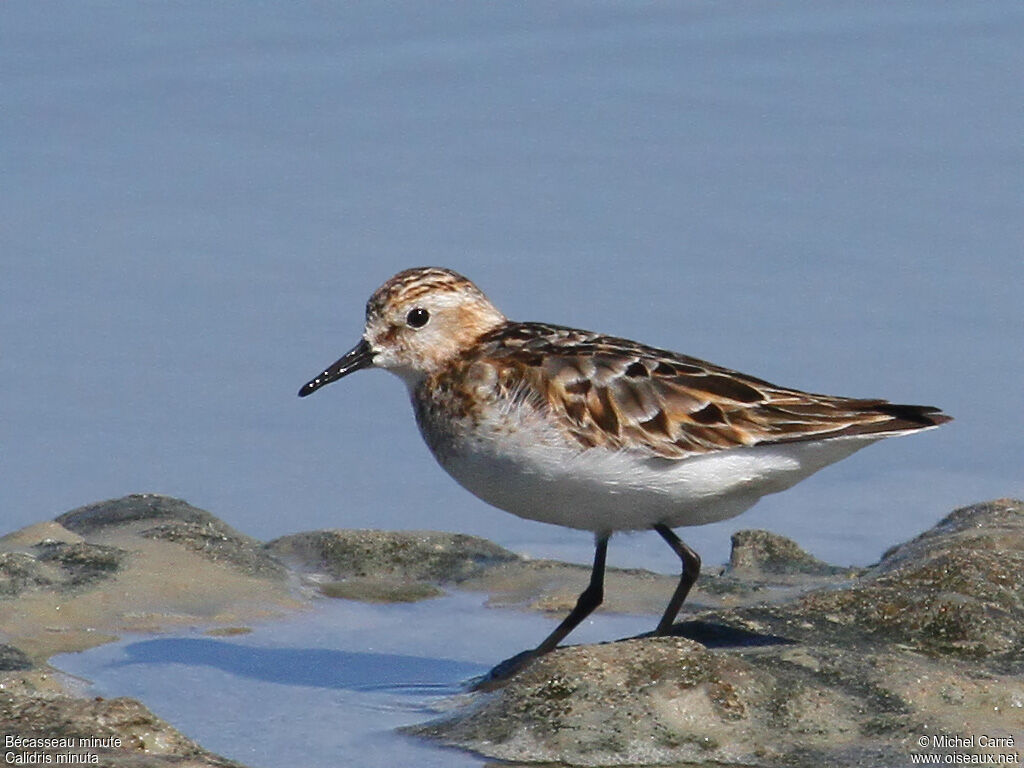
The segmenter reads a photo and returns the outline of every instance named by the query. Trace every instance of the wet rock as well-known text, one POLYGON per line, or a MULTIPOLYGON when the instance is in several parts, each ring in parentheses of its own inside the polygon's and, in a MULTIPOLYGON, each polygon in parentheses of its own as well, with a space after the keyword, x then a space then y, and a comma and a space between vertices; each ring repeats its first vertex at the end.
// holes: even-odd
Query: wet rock
POLYGON ((792 540, 778 534, 761 530, 741 530, 732 535, 730 561, 721 573, 702 573, 695 592, 696 598, 689 601, 691 607, 701 606, 700 595, 717 598, 717 603, 704 599, 704 607, 736 607, 761 602, 782 602, 809 590, 828 586, 845 587, 863 570, 831 565, 813 557, 792 540))
MULTIPOLYGON (((302 533, 282 537, 265 545, 269 553, 302 573, 321 595, 373 602, 408 602, 442 595, 442 586, 489 594, 489 605, 557 613, 569 612, 589 578, 590 567, 547 560, 528 560, 484 539, 466 535, 432 531, 333 530, 302 533)), ((660 612, 679 579, 638 569, 608 568, 606 575, 606 609, 623 612, 660 612)))
POLYGON ((830 575, 847 572, 849 570, 830 565, 808 554, 794 541, 778 534, 762 530, 744 530, 734 533, 731 539, 731 554, 728 570, 731 575, 755 576, 774 575, 830 575))
POLYGON ((156 494, 133 494, 120 498, 103 501, 76 508, 57 517, 55 521, 68 530, 86 536, 113 526, 123 527, 131 523, 178 522, 212 525, 218 529, 240 537, 241 535, 206 511, 195 507, 180 499, 156 494))
MULTIPOLYGON (((817 561, 789 540, 763 531, 739 532, 724 575, 707 568, 673 636, 562 648, 525 668, 498 691, 464 696, 466 705, 412 732, 502 760, 583 765, 903 766, 923 733, 1019 735, 1024 723, 1024 503, 1001 499, 955 511, 928 532, 887 552, 879 563, 867 569, 843 569, 817 561)), ((100 735, 109 724, 139 749, 102 757, 111 765, 231 765, 167 731, 168 726, 131 700, 84 703, 45 687, 12 689, 9 675, 42 676, 38 666, 52 653, 94 645, 121 631, 156 631, 177 623, 214 625, 213 632, 242 632, 248 622, 299 604, 290 597, 287 563, 324 595, 389 603, 436 597, 443 587, 487 592, 490 604, 565 614, 589 578, 589 567, 523 558, 480 538, 437 532, 323 531, 288 536, 263 545, 180 500, 144 495, 93 504, 0 539, 0 623, 11 646, 0 646, 0 708, 0 727, 15 732, 100 735), (150 744, 176 744, 177 752, 153 754, 150 744)), ((640 570, 607 569, 605 609, 658 615, 679 578, 640 570)))
MULTIPOLYGON (((457 584, 458 589, 488 593, 488 606, 512 607, 560 616, 567 614, 575 604, 580 593, 589 582, 591 567, 549 560, 521 559, 499 564, 457 584)), ((640 569, 607 568, 605 579, 605 599, 601 610, 622 613, 643 613, 656 614, 661 611, 678 582, 678 576, 669 576, 640 569)), ((703 604, 708 600, 708 595, 702 591, 693 598, 703 604)))
POLYGON ((31 526, 0 538, 0 624, 6 641, 13 642, 33 659, 41 662, 54 653, 79 650, 111 640, 122 631, 159 631, 172 626, 203 624, 235 624, 268 617, 299 606, 287 569, 264 551, 260 542, 239 533, 206 512, 177 499, 153 495, 136 495, 85 506, 60 516, 55 522, 31 526))
POLYGON ((242 768, 241 764, 213 754, 188 739, 137 701, 129 698, 101 699, 82 699, 36 689, 36 680, 11 678, 5 679, 0 695, 0 731, 9 739, 60 739, 53 748, 40 747, 38 742, 5 743, 5 758, 9 764, 33 764, 67 762, 104 765, 113 768, 135 768, 139 766, 175 766, 179 768, 242 768))
POLYGON ((31 669, 34 665, 30 657, 18 648, 14 646, 5 644, 0 644, 0 671, 31 669))
MULTIPOLYGON (((488 605, 564 614, 571 610, 590 577, 590 566, 521 557, 486 540, 470 536, 435 531, 401 532, 374 530, 335 530, 298 533, 268 542, 265 551, 303 574, 315 591, 327 596, 374 602, 405 602, 439 596, 443 586, 489 594, 488 605)), ((853 572, 817 561, 788 539, 764 533, 756 540, 771 543, 757 551, 769 551, 772 557, 756 560, 766 567, 742 567, 725 575, 705 573, 690 597, 690 606, 723 607, 784 598, 820 585, 848 583, 853 572)), ((653 573, 642 569, 607 568, 603 610, 627 613, 660 613, 677 584, 678 576, 653 573)), ((741 535, 739 541, 753 541, 741 535)))
POLYGON ((270 618, 304 605, 293 596, 286 569, 264 550, 261 543, 239 533, 206 512, 177 499, 151 495, 137 495, 82 507, 60 516, 55 522, 34 525, 0 538, 0 628, 8 644, 0 645, 0 733, 17 738, 62 738, 67 745, 53 749, 5 743, 4 757, 12 764, 75 762, 128 768, 142 766, 241 766, 200 748, 133 699, 90 700, 68 696, 45 660, 54 653, 79 650, 116 639, 116 634, 128 631, 159 631, 176 626, 214 625, 211 630, 238 633, 245 622, 270 618))
POLYGON ((839 592, 817 592, 807 595, 798 607, 807 620, 855 629, 859 633, 935 655, 1003 661, 1008 665, 1024 664, 1024 502, 1004 499, 956 510, 928 532, 891 550, 850 589, 839 592))
MULTIPOLYGON (((671 759, 674 740, 656 713, 679 691, 686 690, 691 698, 702 699, 694 713, 705 716, 714 712, 716 722, 731 715, 733 708, 716 706, 707 687, 712 659, 708 651, 697 643, 675 637, 648 641, 634 640, 613 644, 562 648, 532 663, 497 694, 488 697, 457 717, 411 728, 408 732, 478 751, 490 757, 531 762, 546 762, 572 754, 576 765, 664 763, 671 759), (623 725, 627 722, 649 726, 632 745, 623 725), (669 679, 656 677, 671 671, 669 679)), ((701 732, 694 732, 688 743, 700 754, 714 729, 711 725, 701 732)))
POLYGON ((34 524, 10 533, 0 536, 0 551, 13 551, 19 549, 29 549, 40 542, 49 541, 73 543, 84 541, 83 537, 70 531, 53 521, 47 521, 40 523, 34 524))
MULTIPOLYGON (((879 563, 839 586, 783 592, 783 599, 700 612, 675 626, 676 637, 633 639, 600 645, 563 648, 532 663, 496 692, 467 695, 464 705, 440 720, 410 729, 414 733, 502 760, 587 766, 624 765, 871 766, 908 765, 910 753, 953 754, 933 745, 921 750, 918 739, 932 734, 1018 736, 1024 728, 1024 502, 1001 500, 957 510, 923 535, 888 552, 879 563)), ((804 568, 805 586, 830 573, 776 538, 756 533, 740 537, 739 573, 775 573, 794 579, 804 568)), ((957 749, 959 759, 972 751, 979 762, 985 748, 957 749)))
POLYGON ((213 561, 227 564, 247 574, 258 577, 282 579, 287 576, 287 568, 264 551, 261 544, 256 540, 232 533, 229 527, 212 520, 203 523, 176 521, 148 528, 140 532, 140 536, 177 543, 213 561))
POLYGON ((674 764, 763 766, 787 764, 796 750, 833 750, 853 744, 859 738, 862 700, 839 689, 823 689, 810 683, 804 665, 781 663, 776 651, 770 663, 739 655, 712 652, 700 644, 677 636, 562 648, 529 666, 498 693, 485 698, 462 715, 407 730, 413 733, 500 759, 540 763, 558 761, 581 766, 625 766, 674 764))
POLYGON ((288 570, 262 549, 262 543, 237 531, 206 511, 195 507, 180 499, 154 494, 134 494, 81 507, 59 516, 55 521, 71 532, 91 538, 116 534, 133 535, 176 543, 213 561, 231 566, 246 574, 264 578, 284 579, 288 570))
POLYGON ((112 576, 119 571, 128 556, 128 552, 115 547, 93 544, 82 541, 71 542, 47 539, 37 543, 27 551, 0 552, 0 597, 15 597, 26 591, 46 588, 64 590, 82 587, 112 576))
POLYGON ((329 530, 296 534, 276 539, 266 545, 267 552, 299 569, 325 574, 334 579, 377 578, 410 582, 457 583, 477 575, 496 565, 519 560, 519 556, 491 542, 474 536, 430 531, 329 530))
POLYGON ((116 547, 80 542, 70 543, 61 541, 45 540, 35 546, 38 560, 43 563, 54 563, 60 567, 64 577, 61 582, 61 588, 72 588, 90 584, 95 581, 108 578, 119 571, 129 553, 116 547))
POLYGON ((14 597, 29 589, 49 586, 59 581, 60 577, 55 568, 48 567, 42 563, 34 556, 23 552, 0 552, 0 597, 14 597))
POLYGON ((414 602, 444 596, 444 590, 432 584, 399 580, 386 580, 375 578, 357 578, 319 583, 318 589, 321 594, 327 597, 354 600, 373 603, 393 603, 414 602))
POLYGON ((251 634, 253 630, 249 627, 218 627, 205 631, 203 634, 207 636, 216 637, 230 637, 251 634))

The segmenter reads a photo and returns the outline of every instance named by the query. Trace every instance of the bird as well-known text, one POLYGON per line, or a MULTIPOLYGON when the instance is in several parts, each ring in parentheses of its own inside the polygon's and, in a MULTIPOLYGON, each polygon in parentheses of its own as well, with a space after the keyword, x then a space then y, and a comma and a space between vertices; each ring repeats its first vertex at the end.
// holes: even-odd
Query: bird
POLYGON ((494 668, 492 676, 507 677, 535 658, 554 650, 603 600, 606 557, 610 537, 616 532, 654 530, 682 561, 679 581, 653 633, 668 635, 700 571, 701 557, 678 537, 674 529, 720 521, 743 513, 765 495, 783 491, 819 470, 880 439, 930 430, 952 419, 936 407, 811 393, 779 385, 705 361, 626 339, 553 324, 510 321, 473 282, 451 269, 421 266, 399 272, 380 286, 367 301, 363 334, 357 345, 299 389, 300 398, 361 369, 380 368, 396 375, 406 384, 421 435, 440 466, 465 489, 489 504, 523 518, 591 532, 596 543, 590 579, 570 613, 539 645, 494 668))

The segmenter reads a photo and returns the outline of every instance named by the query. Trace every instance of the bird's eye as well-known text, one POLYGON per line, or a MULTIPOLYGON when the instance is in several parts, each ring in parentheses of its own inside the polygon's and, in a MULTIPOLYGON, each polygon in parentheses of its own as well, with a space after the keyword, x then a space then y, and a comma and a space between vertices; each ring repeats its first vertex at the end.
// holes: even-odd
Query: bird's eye
POLYGON ((430 319, 430 315, 428 311, 422 308, 414 308, 408 312, 406 319, 409 326, 415 329, 418 329, 424 327, 430 319))

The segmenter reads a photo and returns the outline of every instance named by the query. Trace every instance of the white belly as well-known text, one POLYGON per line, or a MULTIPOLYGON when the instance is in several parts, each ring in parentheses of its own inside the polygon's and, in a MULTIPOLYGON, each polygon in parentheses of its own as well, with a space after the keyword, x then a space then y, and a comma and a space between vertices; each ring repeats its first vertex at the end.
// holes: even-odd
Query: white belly
POLYGON ((785 490, 814 472, 855 452, 879 438, 849 438, 730 449, 679 460, 645 456, 637 452, 614 451, 599 447, 581 451, 540 421, 525 422, 514 432, 507 431, 508 421, 499 429, 440 435, 423 429, 425 439, 442 467, 463 487, 490 504, 524 518, 602 533, 649 528, 658 523, 673 527, 705 524, 733 517, 752 507, 762 495, 785 490))

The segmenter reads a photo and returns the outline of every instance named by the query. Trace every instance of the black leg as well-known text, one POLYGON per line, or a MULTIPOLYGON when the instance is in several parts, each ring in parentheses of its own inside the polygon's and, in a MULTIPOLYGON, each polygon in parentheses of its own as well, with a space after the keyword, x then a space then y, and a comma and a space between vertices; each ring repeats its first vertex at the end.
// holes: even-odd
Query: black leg
POLYGON ((562 640, 592 612, 600 605, 603 599, 603 583, 607 548, 609 535, 601 535, 597 538, 593 569, 589 585, 580 595, 575 606, 570 613, 549 636, 534 649, 522 652, 498 664, 486 675, 473 684, 472 690, 492 690, 501 686, 507 680, 537 657, 554 650, 562 640))
POLYGON ((542 655, 555 649, 562 640, 603 602, 603 586, 607 548, 609 535, 602 535, 597 538, 593 568, 589 585, 580 595, 575 606, 570 613, 550 635, 533 651, 533 655, 542 655))
POLYGON ((679 539, 669 527, 663 524, 656 524, 653 528, 672 548, 680 558, 683 565, 680 581, 653 635, 660 636, 669 634, 678 613, 700 572, 701 560, 698 554, 679 539))

